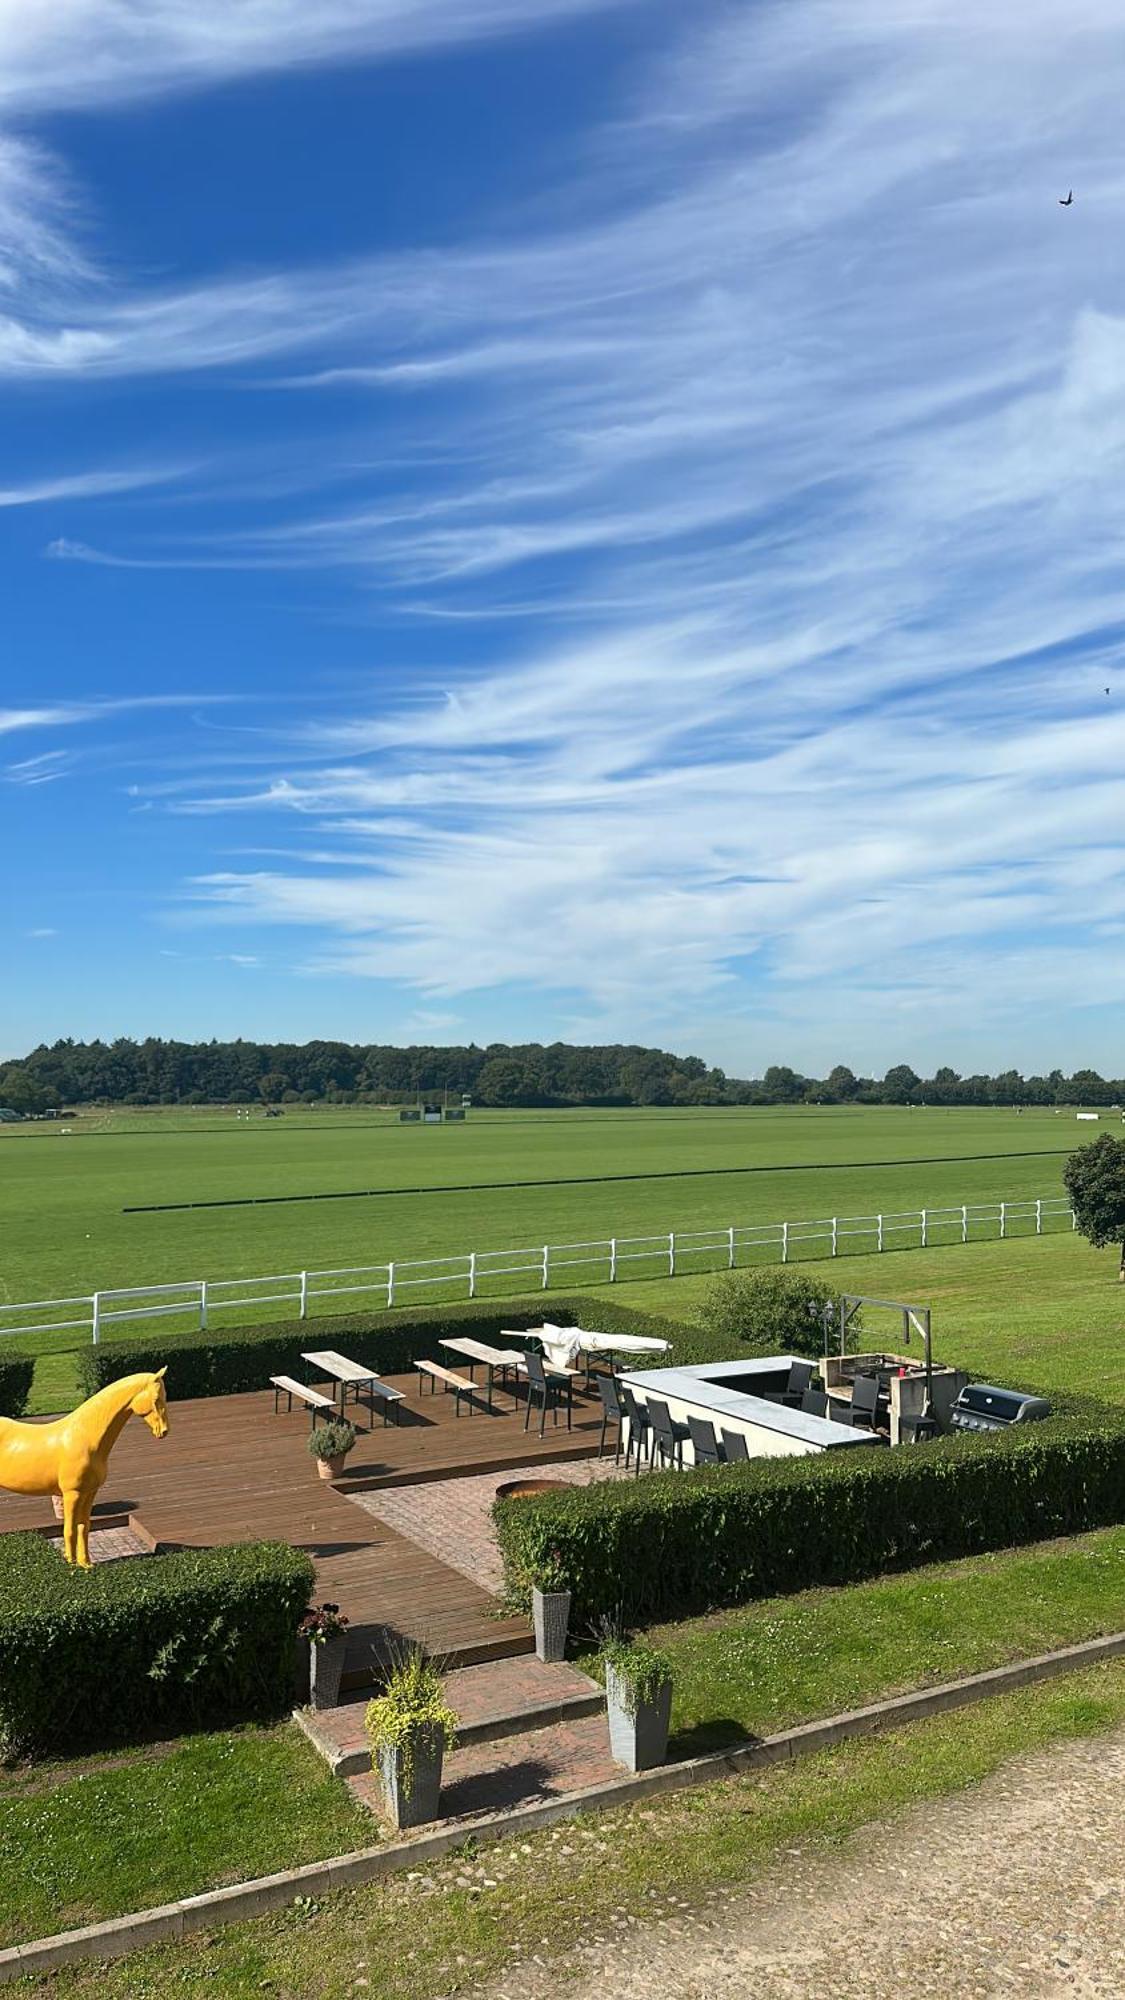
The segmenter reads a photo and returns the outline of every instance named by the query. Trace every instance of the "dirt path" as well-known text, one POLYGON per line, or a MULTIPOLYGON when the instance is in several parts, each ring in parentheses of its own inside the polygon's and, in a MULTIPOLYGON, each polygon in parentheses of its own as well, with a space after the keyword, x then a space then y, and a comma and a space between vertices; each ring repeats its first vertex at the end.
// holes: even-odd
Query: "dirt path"
POLYGON ((619 1946, 591 1945, 574 1954, 567 1967, 526 1965, 490 1992, 494 2000, 607 2000, 735 2000, 991 2000, 1120 1999, 1125 1993, 1125 1733, 1124 1728, 1104 1738, 1075 1741, 1012 1763, 968 1793, 922 1805, 891 1824, 863 1829, 834 1854, 794 1854, 751 1886, 732 1890, 702 1913, 628 1929, 619 1946))

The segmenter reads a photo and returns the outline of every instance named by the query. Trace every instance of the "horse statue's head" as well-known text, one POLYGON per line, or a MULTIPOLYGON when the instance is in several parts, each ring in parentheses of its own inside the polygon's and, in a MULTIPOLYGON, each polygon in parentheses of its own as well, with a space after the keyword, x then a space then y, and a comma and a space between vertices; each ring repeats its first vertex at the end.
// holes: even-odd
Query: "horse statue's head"
POLYGON ((163 1438, 168 1432, 164 1378, 166 1371, 166 1365, 157 1372, 147 1377, 142 1386, 132 1398, 129 1406, 132 1413, 143 1418, 154 1437, 163 1438))

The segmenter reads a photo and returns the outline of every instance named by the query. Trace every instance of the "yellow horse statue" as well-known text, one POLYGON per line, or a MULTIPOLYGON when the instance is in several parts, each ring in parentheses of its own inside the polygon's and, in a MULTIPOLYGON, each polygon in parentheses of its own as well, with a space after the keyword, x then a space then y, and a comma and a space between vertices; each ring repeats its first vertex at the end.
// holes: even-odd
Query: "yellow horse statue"
POLYGON ((61 1495, 63 1510, 63 1547, 67 1563, 90 1567, 88 1541, 91 1512, 97 1494, 106 1479, 110 1452, 131 1414, 143 1417, 154 1437, 163 1438, 168 1430, 163 1368, 156 1372, 136 1373, 111 1382, 68 1415, 43 1425, 0 1417, 0 1487, 22 1494, 61 1495))

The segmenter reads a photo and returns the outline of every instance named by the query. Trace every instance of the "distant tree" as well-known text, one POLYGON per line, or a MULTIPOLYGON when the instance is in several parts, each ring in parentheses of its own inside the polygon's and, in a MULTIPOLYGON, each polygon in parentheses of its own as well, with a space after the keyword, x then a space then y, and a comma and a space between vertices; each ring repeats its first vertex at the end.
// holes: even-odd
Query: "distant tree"
POLYGON ((849 1101, 854 1097, 858 1088, 857 1079, 848 1066, 840 1064, 833 1067, 826 1080, 827 1094, 840 1101, 849 1101))
POLYGON ((1080 1148, 1068 1158, 1063 1171, 1064 1183, 1074 1211, 1078 1229, 1096 1249, 1120 1243, 1119 1280, 1125 1283, 1125 1142, 1106 1132, 1091 1144, 1080 1148))
POLYGON ((276 1104, 285 1097, 287 1089, 287 1077, 279 1071, 270 1071, 258 1078, 258 1092, 266 1104, 276 1104))
POLYGON ((839 1294, 822 1282, 800 1271, 777 1269, 725 1273, 715 1279, 704 1296, 698 1317, 708 1332, 727 1339, 737 1339, 759 1353, 794 1353, 814 1357, 824 1353, 826 1312, 833 1323, 838 1320, 839 1294))
POLYGON ((904 1103, 912 1101, 920 1089, 920 1080, 914 1071, 906 1064, 900 1064, 889 1069, 883 1080, 884 1101, 892 1103, 904 1103))

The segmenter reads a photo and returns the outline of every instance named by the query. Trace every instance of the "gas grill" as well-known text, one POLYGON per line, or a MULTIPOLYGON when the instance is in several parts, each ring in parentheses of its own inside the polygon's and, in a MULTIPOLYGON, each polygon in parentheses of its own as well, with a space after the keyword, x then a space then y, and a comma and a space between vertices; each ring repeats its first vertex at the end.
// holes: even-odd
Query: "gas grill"
POLYGON ((1050 1405, 1044 1398, 983 1383, 971 1383, 962 1390, 952 1408, 951 1417, 952 1429, 960 1431, 987 1432, 1000 1430, 1018 1424, 1041 1420, 1050 1415, 1050 1405))

